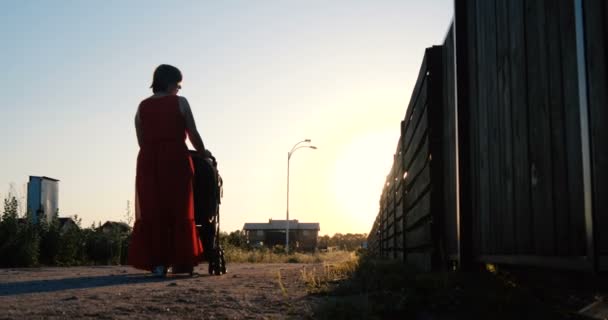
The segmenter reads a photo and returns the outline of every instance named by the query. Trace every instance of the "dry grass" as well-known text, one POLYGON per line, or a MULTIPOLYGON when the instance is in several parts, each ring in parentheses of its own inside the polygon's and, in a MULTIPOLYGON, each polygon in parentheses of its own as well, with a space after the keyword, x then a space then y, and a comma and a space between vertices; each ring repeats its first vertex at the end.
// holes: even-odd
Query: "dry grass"
POLYGON ((225 256, 227 263, 300 263, 311 264, 324 262, 333 263, 345 260, 351 253, 342 251, 326 253, 299 253, 299 252, 288 254, 279 251, 275 251, 265 248, 250 250, 246 250, 234 247, 227 247, 225 250, 225 256))
POLYGON ((303 268, 301 272, 302 281, 306 284, 308 293, 315 294, 325 293, 330 290, 332 285, 351 277, 358 267, 358 259, 353 252, 336 252, 334 253, 328 253, 321 267, 303 268))

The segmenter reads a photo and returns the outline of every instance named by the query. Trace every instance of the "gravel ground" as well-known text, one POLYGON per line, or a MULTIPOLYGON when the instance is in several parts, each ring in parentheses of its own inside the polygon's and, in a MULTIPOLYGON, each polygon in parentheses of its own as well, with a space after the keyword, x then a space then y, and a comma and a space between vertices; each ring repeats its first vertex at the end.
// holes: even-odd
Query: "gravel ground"
POLYGON ((228 274, 220 276, 211 276, 206 273, 206 265, 202 264, 195 270, 198 274, 192 277, 188 275, 170 275, 164 279, 155 278, 148 273, 125 266, 115 266, 51 268, 0 269, 0 319, 173 319, 283 319, 287 318, 302 319, 311 318, 318 298, 308 295, 299 270, 315 266, 308 264, 229 264, 228 274))

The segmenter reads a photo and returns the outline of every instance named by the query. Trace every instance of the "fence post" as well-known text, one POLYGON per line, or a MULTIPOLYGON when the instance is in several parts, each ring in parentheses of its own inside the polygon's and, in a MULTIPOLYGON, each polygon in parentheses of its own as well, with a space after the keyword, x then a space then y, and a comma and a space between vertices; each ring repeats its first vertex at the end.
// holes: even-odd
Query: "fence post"
POLYGON ((472 222, 472 207, 471 180, 468 169, 471 163, 470 155, 469 116, 468 86, 469 76, 467 59, 469 54, 469 43, 467 32, 468 19, 467 14, 467 6, 471 0, 454 0, 454 30, 455 80, 455 120, 456 128, 455 132, 456 138, 456 175, 457 225, 459 267, 463 270, 469 270, 473 269, 472 222))
POLYGON ((584 21, 582 0, 573 0, 575 16, 576 51, 577 59, 578 82, 579 94, 579 106, 581 134, 583 185, 585 228, 587 251, 587 257, 591 263, 592 271, 597 272, 598 268, 597 259, 597 252, 595 244, 595 235, 593 210, 591 166, 591 150, 589 116, 587 76, 584 21))
POLYGON ((429 85, 428 103, 427 110, 429 116, 428 121, 429 149, 429 158, 431 173, 431 213, 433 221, 432 228, 433 247, 432 262, 433 269, 444 270, 447 265, 447 255, 444 244, 445 234, 445 228, 444 224, 446 211, 444 192, 446 180, 444 174, 445 158, 443 148, 443 143, 451 143, 451 141, 444 141, 444 133, 443 118, 444 114, 443 109, 443 92, 444 86, 443 79, 442 46, 434 46, 427 50, 428 59, 427 68, 427 77, 429 85))

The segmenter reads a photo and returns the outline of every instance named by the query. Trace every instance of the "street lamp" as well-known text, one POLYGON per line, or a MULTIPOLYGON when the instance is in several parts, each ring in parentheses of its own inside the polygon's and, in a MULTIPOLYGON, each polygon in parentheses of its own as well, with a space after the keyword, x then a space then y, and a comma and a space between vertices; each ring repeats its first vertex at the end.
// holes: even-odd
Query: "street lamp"
POLYGON ((297 150, 303 148, 317 149, 317 146, 308 145, 304 145, 298 146, 299 144, 304 143, 309 143, 312 141, 309 139, 305 139, 295 144, 292 148, 288 153, 287 170, 287 200, 286 219, 287 217, 286 224, 286 245, 285 247, 286 253, 289 253, 289 181, 290 163, 290 159, 293 153, 297 150))

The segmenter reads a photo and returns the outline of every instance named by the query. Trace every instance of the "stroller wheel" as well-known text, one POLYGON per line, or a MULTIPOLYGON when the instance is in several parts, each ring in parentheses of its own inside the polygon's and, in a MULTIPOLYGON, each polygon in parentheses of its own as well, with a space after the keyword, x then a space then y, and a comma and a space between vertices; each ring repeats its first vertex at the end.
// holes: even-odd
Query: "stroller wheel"
POLYGON ((220 269, 222 274, 226 274, 227 273, 225 259, 222 257, 221 256, 220 263, 220 269))

